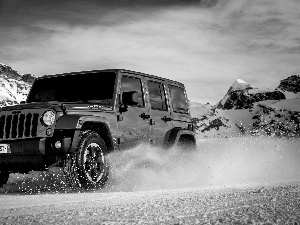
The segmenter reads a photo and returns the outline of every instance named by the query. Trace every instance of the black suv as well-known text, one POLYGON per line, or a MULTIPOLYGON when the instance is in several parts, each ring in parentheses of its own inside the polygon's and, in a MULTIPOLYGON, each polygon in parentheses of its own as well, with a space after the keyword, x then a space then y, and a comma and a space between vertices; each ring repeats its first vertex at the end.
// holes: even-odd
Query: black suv
POLYGON ((147 142, 153 145, 168 148, 174 145, 195 148, 196 143, 184 85, 178 82, 138 72, 120 69, 103 70, 78 72, 44 76, 36 79, 25 103, 0 109, 0 187, 6 183, 10 172, 27 172, 31 170, 43 170, 54 164, 63 167, 66 179, 71 188, 89 189, 103 186, 108 178, 109 166, 105 156, 113 151, 131 148, 143 142, 147 142))

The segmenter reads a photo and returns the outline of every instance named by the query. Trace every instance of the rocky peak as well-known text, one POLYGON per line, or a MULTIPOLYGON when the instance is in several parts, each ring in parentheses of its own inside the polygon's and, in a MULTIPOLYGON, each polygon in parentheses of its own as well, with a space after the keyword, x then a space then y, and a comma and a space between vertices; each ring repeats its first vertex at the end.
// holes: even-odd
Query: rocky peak
POLYGON ((253 88, 251 85, 244 81, 240 79, 237 79, 232 85, 229 89, 227 93, 224 97, 220 102, 216 104, 215 108, 219 109, 223 109, 227 110, 232 109, 245 109, 252 108, 254 103, 256 102, 268 100, 278 100, 285 99, 285 95, 281 92, 277 90, 271 91, 273 90, 265 89, 253 88))
POLYGON ((21 79, 21 75, 16 71, 11 68, 11 67, 4 64, 1 64, 0 62, 0 75, 5 76, 9 78, 17 79, 21 79))
POLYGON ((231 86, 227 93, 229 93, 233 91, 243 90, 252 89, 254 88, 246 82, 240 79, 237 79, 231 86))
POLYGON ((275 89, 278 90, 286 92, 290 92, 295 94, 299 92, 300 92, 300 75, 293 75, 285 79, 281 80, 279 86, 275 89))
POLYGON ((34 75, 28 74, 21 74, 19 73, 15 70, 10 67, 10 66, 0 63, 0 76, 1 76, 7 79, 13 79, 23 81, 27 83, 32 84, 33 82, 36 77, 34 75))

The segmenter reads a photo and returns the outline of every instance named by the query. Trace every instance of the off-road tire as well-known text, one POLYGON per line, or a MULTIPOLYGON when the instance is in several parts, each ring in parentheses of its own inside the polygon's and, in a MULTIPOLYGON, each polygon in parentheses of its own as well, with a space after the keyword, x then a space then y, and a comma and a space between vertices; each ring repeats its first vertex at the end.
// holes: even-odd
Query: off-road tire
POLYGON ((7 183, 9 176, 9 172, 7 171, 0 171, 0 188, 7 183))
POLYGON ((82 131, 74 154, 70 154, 65 157, 63 165, 65 177, 68 185, 71 189, 75 190, 91 190, 100 188, 104 186, 108 179, 109 169, 107 160, 105 154, 107 150, 105 143, 98 133, 91 131, 82 131))

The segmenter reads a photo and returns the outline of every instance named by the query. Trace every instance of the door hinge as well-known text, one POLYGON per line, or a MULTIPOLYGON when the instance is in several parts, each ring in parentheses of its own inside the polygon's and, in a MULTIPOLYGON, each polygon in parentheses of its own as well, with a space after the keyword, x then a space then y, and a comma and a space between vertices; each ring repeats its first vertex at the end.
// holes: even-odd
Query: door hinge
POLYGON ((149 123, 151 124, 149 125, 155 125, 155 120, 151 119, 150 119, 149 123))
POLYGON ((119 145, 124 142, 124 139, 122 138, 117 138, 117 144, 119 145))
POLYGON ((117 121, 123 121, 123 116, 121 115, 117 115, 117 121))

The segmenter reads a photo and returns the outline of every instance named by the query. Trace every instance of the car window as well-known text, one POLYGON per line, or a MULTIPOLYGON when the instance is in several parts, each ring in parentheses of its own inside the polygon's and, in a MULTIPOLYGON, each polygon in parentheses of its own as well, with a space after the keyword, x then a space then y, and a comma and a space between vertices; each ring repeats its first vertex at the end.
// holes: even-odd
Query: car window
POLYGON ((80 74, 75 74, 56 76, 51 76, 36 80, 33 85, 30 92, 28 97, 27 102, 44 102, 51 101, 72 102, 83 101, 96 100, 100 100, 102 104, 108 104, 112 106, 115 88, 116 72, 87 72, 80 74))
POLYGON ((153 81, 148 81, 147 84, 150 98, 149 98, 151 107, 152 108, 150 109, 167 111, 167 107, 166 100, 165 96, 164 87, 162 83, 158 83, 153 81))
POLYGON ((138 104, 135 106, 140 106, 140 107, 145 105, 144 102, 143 96, 142 85, 141 80, 138 78, 131 77, 125 76, 123 76, 121 81, 122 85, 121 86, 121 92, 129 92, 133 91, 137 92, 137 100, 138 104))
POLYGON ((185 95, 184 89, 180 87, 172 85, 169 85, 169 89, 171 97, 171 103, 173 110, 173 112, 184 113, 188 113, 188 106, 187 101, 185 95))

